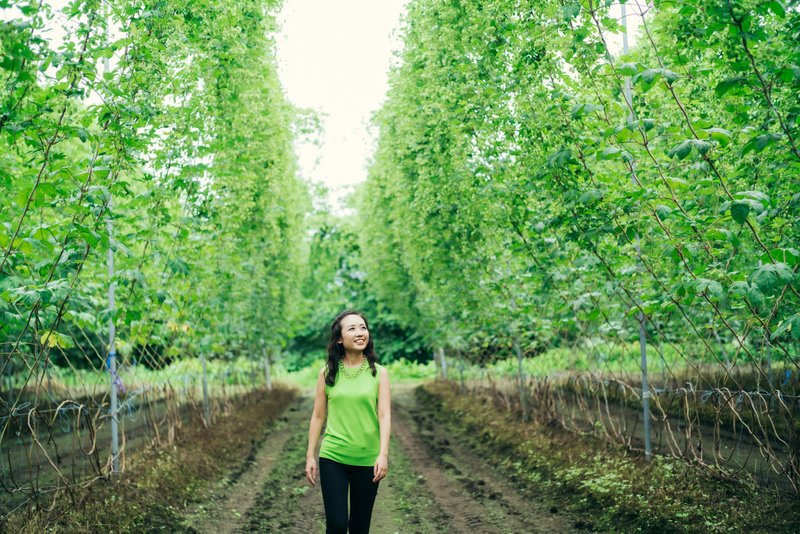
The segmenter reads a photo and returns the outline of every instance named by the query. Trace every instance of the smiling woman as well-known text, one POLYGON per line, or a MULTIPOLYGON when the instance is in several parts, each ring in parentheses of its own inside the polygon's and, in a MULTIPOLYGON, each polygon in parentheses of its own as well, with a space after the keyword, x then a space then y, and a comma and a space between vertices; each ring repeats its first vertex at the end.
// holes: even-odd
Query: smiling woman
POLYGON ((373 340, 365 317, 356 311, 345 311, 338 315, 331 326, 327 365, 319 372, 314 408, 310 423, 306 467, 306 477, 313 487, 316 483, 317 467, 316 450, 321 428, 327 416, 326 431, 319 451, 319 471, 328 533, 343 532, 369 533, 371 515, 379 483, 388 473, 388 454, 391 420, 388 370, 376 363, 373 340), (348 520, 348 489, 350 493, 350 511, 348 520))

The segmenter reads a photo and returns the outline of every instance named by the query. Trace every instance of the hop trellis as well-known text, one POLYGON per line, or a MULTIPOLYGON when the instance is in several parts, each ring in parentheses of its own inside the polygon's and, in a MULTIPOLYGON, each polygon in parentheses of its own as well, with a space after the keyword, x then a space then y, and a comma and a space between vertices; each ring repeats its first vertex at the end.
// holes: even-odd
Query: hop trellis
MULTIPOLYGON (((676 415, 686 421, 661 436, 672 435, 672 453, 680 454, 674 437, 685 432, 684 445, 692 440, 691 420, 709 432, 721 426, 746 437, 771 470, 796 489, 798 467, 794 458, 797 384, 777 377, 798 372, 798 188, 798 24, 798 10, 778 2, 640 2, 627 5, 624 19, 618 3, 587 1, 529 4, 500 0, 478 3, 429 0, 410 4, 403 51, 393 74, 388 101, 375 119, 381 135, 361 206, 370 251, 368 276, 382 299, 394 303, 408 325, 421 325, 427 342, 472 361, 483 361, 487 346, 502 354, 532 355, 556 348, 590 352, 594 341, 624 354, 625 366, 597 358, 595 380, 620 382, 655 408, 646 422, 661 425, 676 415), (627 55, 611 45, 629 18, 638 20, 637 44, 627 55), (702 394, 684 394, 685 382, 717 399, 730 392, 715 414, 708 416, 702 394), (642 389, 642 372, 662 365, 652 392, 642 389), (651 364, 632 373, 640 360, 639 337, 651 364), (682 404, 683 415, 664 408, 682 404)), ((582 388, 567 395, 574 409, 610 402, 604 388, 582 388)), ((523 416, 552 402, 550 398, 528 407, 525 398, 539 388, 518 377, 516 394, 523 416)), ((640 448, 642 439, 607 419, 610 434, 640 448)), ((740 469, 717 454, 711 462, 727 474, 740 469)), ((573 427, 569 409, 557 418, 573 427)), ((632 395, 610 401, 628 405, 632 395)), ((568 382, 552 391, 573 391, 568 382)))
MULTIPOLYGON (((213 3, 85 1, 57 8, 44 4, 15 4, 5 10, 0 48, 2 55, 0 190, 4 199, 0 213, 0 371, 4 389, 0 401, 0 447, 2 451, 3 514, 31 500, 43 506, 60 493, 109 475, 108 423, 115 418, 121 426, 121 455, 147 441, 172 442, 176 431, 197 408, 200 383, 197 368, 182 371, 175 366, 182 358, 256 356, 283 334, 286 315, 292 313, 306 190, 297 177, 291 149, 293 110, 285 100, 277 78, 271 34, 275 5, 249 1, 213 3), (115 326, 119 354, 113 375, 109 370, 109 323, 115 326), (109 409, 109 387, 121 396, 117 414, 109 409), (107 254, 113 252, 116 273, 108 278, 107 254), (111 306, 106 295, 111 284, 116 287, 115 306, 111 306)), ((213 366, 211 402, 223 407, 242 386, 226 387, 226 383, 252 384, 253 379, 224 376, 220 365, 213 366)))

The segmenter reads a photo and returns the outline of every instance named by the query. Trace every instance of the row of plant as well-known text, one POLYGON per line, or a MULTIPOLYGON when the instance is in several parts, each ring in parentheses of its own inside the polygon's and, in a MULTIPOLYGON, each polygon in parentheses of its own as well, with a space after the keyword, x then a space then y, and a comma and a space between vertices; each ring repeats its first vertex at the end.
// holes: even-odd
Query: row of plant
POLYGON ((618 3, 607 1, 523 3, 507 0, 484 2, 419 0, 409 3, 402 51, 391 77, 388 100, 375 119, 380 135, 376 154, 358 203, 365 240, 364 268, 379 300, 391 303, 391 312, 432 346, 450 347, 478 361, 482 351, 531 354, 591 337, 614 343, 636 342, 641 321, 646 338, 689 361, 730 362, 732 358, 758 365, 769 358, 797 366, 795 343, 800 335, 798 226, 800 158, 797 91, 800 86, 800 15, 780 2, 657 2, 642 14, 628 6, 627 18, 640 21, 635 45, 627 54, 611 44, 624 31, 618 3))
POLYGON ((129 470, 113 483, 103 481, 90 487, 75 485, 57 495, 51 506, 21 509, 0 519, 0 527, 9 532, 97 532, 103 530, 118 532, 166 531, 175 532, 195 532, 184 525, 184 515, 190 503, 205 501, 209 492, 231 476, 248 468, 253 450, 274 431, 278 420, 296 397, 296 391, 277 386, 272 392, 252 391, 231 400, 231 416, 219 420, 210 428, 203 427, 197 416, 192 416, 194 424, 187 425, 172 447, 144 447, 140 450, 130 451, 129 470))
POLYGON ((116 437, 123 453, 131 453, 151 437, 125 421, 135 412, 155 429, 154 444, 170 443, 183 431, 179 414, 205 410, 204 424, 221 423, 225 399, 264 381, 262 362, 291 333, 299 304, 305 214, 309 201, 305 184, 298 178, 292 144, 297 133, 298 113, 288 104, 278 79, 273 39, 279 2, 154 0, 74 0, 64 3, 26 1, 0 3, 0 198, 0 372, 4 393, 0 398, 0 446, 7 457, 3 465, 4 490, 14 499, 49 506, 69 485, 87 485, 108 474, 116 437), (242 369, 210 362, 210 398, 203 401, 202 356, 207 360, 232 360, 247 353, 252 361, 242 369), (91 472, 81 468, 82 454, 93 454, 98 468, 91 472), (119 395, 118 413, 111 412, 111 388, 119 395), (165 409, 170 414, 168 428, 158 429, 165 409), (109 356, 117 349, 113 373, 109 356), (32 440, 20 440, 19 427, 32 440), (110 422, 121 419, 120 431, 110 422))
MULTIPOLYGON (((475 363, 516 356, 516 375, 554 373, 564 369, 547 352, 597 344, 625 347, 648 345, 647 372, 659 372, 658 382, 682 386, 688 368, 698 388, 760 389, 775 395, 785 382, 777 374, 798 373, 800 222, 800 121, 800 11, 780 2, 695 0, 628 6, 624 15, 619 2, 590 0, 541 2, 416 0, 410 3, 398 63, 391 73, 388 99, 374 119, 379 132, 377 150, 359 201, 367 277, 379 300, 388 303, 400 323, 417 332, 427 344, 475 363), (617 44, 632 19, 639 23, 629 51, 617 44), (525 355, 542 364, 526 364, 525 355)), ((588 365, 610 377, 630 383, 645 370, 639 350, 626 350, 625 362, 599 361, 588 365)), ((792 409, 783 425, 766 425, 767 438, 746 428, 768 457, 780 443, 796 444, 792 409)), ((798 468, 792 460, 781 468, 792 481, 798 468)), ((519 396, 523 400, 525 380, 518 380, 519 396)))
POLYGON ((111 1, 75 0, 61 9, 39 2, 14 4, 2 24, 2 87, 0 91, 0 193, 5 199, 0 216, 0 332, 2 336, 2 371, 23 372, 32 382, 48 363, 105 373, 109 321, 115 322, 121 366, 135 361, 156 369, 187 354, 230 355, 278 343, 285 334, 298 289, 297 270, 307 194, 296 174, 292 145, 295 113, 285 100, 277 75, 272 39, 275 4, 254 2, 111 1), (113 251, 115 275, 109 278, 106 256, 113 251), (115 285, 115 306, 108 302, 109 285, 115 285))
POLYGON ((489 397, 460 394, 454 384, 439 383, 417 388, 415 393, 432 416, 458 439, 494 461, 493 465, 523 490, 533 495, 544 495, 580 516, 591 518, 593 530, 605 532, 733 532, 748 531, 793 532, 799 520, 794 496, 782 495, 746 482, 718 478, 715 474, 697 470, 684 463, 668 457, 658 457, 648 463, 624 450, 609 445, 589 434, 577 435, 550 426, 542 427, 524 424, 508 413, 494 407, 489 397))

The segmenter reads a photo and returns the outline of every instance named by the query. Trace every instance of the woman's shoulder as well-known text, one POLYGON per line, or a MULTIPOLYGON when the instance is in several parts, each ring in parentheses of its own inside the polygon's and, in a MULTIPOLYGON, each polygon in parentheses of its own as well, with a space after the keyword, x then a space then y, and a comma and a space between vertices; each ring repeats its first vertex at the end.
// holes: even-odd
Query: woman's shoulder
POLYGON ((375 365, 377 370, 379 374, 384 375, 382 374, 387 374, 388 376, 388 369, 384 366, 376 362, 375 365))

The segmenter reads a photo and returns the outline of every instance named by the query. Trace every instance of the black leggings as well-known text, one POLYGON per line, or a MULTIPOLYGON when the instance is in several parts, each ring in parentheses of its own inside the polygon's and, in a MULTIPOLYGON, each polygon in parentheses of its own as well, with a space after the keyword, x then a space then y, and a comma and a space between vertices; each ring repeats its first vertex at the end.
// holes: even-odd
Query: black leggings
POLYGON ((354 466, 343 464, 327 458, 319 457, 319 468, 321 487, 326 518, 326 534, 344 534, 348 532, 348 507, 347 503, 348 485, 350 486, 350 505, 349 530, 350 534, 365 534, 369 532, 372 511, 379 484, 372 481, 374 477, 374 466, 354 466))

